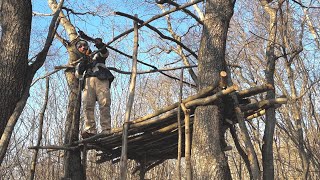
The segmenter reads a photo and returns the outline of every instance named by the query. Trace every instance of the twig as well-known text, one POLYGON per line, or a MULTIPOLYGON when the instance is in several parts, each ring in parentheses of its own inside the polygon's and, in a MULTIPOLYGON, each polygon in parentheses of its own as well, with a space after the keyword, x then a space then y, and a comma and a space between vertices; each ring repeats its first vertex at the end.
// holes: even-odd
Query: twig
POLYGON ((62 69, 57 69, 53 71, 49 73, 48 73, 45 75, 34 80, 30 86, 32 86, 38 81, 41 79, 47 78, 48 77, 57 72, 61 70, 62 69))
POLYGON ((299 5, 304 8, 309 8, 307 9, 312 8, 320 8, 320 7, 314 6, 307 6, 302 4, 302 3, 295 0, 292 0, 293 2, 299 5))

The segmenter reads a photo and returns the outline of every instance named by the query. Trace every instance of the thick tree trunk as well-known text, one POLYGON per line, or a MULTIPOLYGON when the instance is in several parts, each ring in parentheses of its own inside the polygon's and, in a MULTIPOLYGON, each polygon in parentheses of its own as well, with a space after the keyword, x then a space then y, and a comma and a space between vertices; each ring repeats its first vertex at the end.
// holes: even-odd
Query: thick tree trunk
MULTIPOLYGON (((2 162, 4 157, 13 131, 16 123, 22 112, 29 96, 30 85, 37 70, 43 65, 50 47, 57 27, 58 15, 62 6, 57 7, 59 10, 54 14, 50 24, 47 38, 44 46, 40 53, 38 54, 34 63, 28 66, 28 54, 30 38, 31 24, 32 12, 31 1, 1 1, 0 6, 0 23, 1 27, 0 46, 0 85, 1 91, 0 98, 1 108, 0 115, 1 121, 0 158, 0 165, 2 162)), ((62 5, 64 1, 60 0, 62 5)))
POLYGON ((26 85, 26 77, 28 65, 28 55, 30 39, 32 12, 31 1, 3 0, 0 4, 0 23, 1 27, 0 46, 0 110, 0 135, 2 135, 6 126, 8 120, 16 106, 17 103, 21 97, 26 85))
MULTIPOLYGON (((193 179, 231 179, 230 170, 221 143, 224 137, 222 129, 223 115, 223 109, 221 100, 217 100, 215 104, 207 106, 198 107, 195 112, 195 119, 193 131, 192 153, 193 179)), ((206 3, 206 11, 202 36, 199 53, 199 90, 216 84, 217 85, 219 81, 219 72, 226 69, 225 57, 225 53, 227 34, 230 20, 233 14, 234 1, 212 0, 208 0, 206 3)))

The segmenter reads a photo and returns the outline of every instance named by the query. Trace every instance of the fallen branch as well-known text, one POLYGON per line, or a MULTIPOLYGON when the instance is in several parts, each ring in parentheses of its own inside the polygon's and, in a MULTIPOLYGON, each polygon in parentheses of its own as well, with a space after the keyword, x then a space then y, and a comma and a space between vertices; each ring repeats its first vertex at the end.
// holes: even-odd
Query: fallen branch
POLYGON ((248 111, 251 110, 263 109, 267 106, 271 106, 277 104, 283 104, 287 103, 287 98, 283 97, 285 98, 279 98, 267 100, 263 100, 256 103, 253 103, 245 105, 240 107, 242 112, 248 111))
MULTIPOLYGON (((179 102, 177 102, 173 104, 164 108, 156 110, 154 113, 150 114, 147 115, 139 118, 131 122, 134 123, 140 122, 154 117, 178 107, 179 106, 179 102)), ((202 90, 198 93, 196 95, 190 96, 182 101, 182 103, 186 103, 193 100, 203 97, 211 93, 217 86, 218 85, 212 85, 214 86, 210 86, 202 90)))
POLYGON ((224 90, 221 91, 211 96, 204 98, 196 99, 192 101, 185 103, 185 105, 188 109, 189 108, 193 106, 203 106, 213 102, 219 98, 225 95, 230 94, 230 93, 235 91, 238 90, 238 86, 237 85, 233 85, 229 87, 224 90))
POLYGON ((270 84, 266 84, 264 85, 258 86, 243 90, 242 90, 237 93, 238 97, 238 98, 242 98, 249 97, 253 95, 254 95, 264 92, 271 90, 274 90, 274 87, 270 84))
POLYGON ((244 116, 247 117, 257 113, 257 112, 267 109, 271 107, 277 108, 281 107, 282 104, 271 104, 267 105, 260 109, 251 110, 244 112, 244 116))
POLYGON ((265 114, 266 112, 266 110, 264 109, 262 110, 261 110, 253 114, 246 117, 247 120, 250 120, 261 116, 265 114))

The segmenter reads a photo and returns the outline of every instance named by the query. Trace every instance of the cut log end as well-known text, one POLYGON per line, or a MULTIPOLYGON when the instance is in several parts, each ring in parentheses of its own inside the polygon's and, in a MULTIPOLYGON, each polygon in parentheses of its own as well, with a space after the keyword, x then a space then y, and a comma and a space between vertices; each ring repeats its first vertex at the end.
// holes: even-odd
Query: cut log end
POLYGON ((267 89, 274 90, 274 86, 270 84, 266 84, 266 86, 269 88, 267 89))
POLYGON ((234 84, 232 85, 234 90, 237 91, 240 89, 238 85, 236 84, 234 84))
POLYGON ((221 71, 220 74, 220 80, 219 84, 220 88, 221 88, 225 89, 227 86, 227 73, 225 71, 221 71))
POLYGON ((227 77, 227 73, 225 71, 221 71, 220 74, 221 77, 227 77))

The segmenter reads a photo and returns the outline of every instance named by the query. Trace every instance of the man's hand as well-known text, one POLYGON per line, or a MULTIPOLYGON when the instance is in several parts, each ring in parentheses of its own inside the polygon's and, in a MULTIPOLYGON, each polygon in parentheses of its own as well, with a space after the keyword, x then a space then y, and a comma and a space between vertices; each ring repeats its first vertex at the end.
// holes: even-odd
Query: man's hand
POLYGON ((96 38, 94 39, 95 47, 97 47, 99 49, 103 47, 104 43, 103 43, 101 38, 96 38))
POLYGON ((78 32, 80 36, 81 37, 85 35, 85 33, 83 31, 79 30, 78 32))

